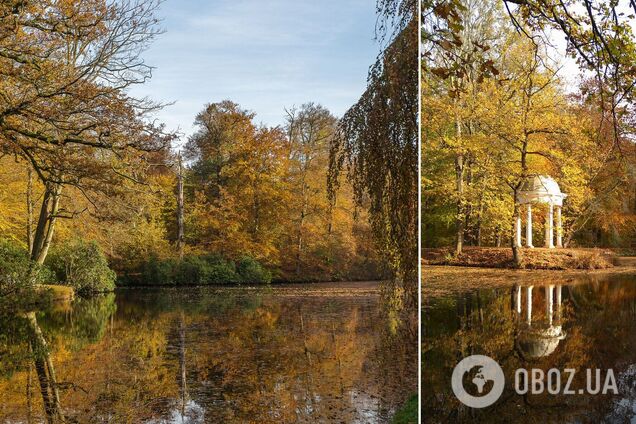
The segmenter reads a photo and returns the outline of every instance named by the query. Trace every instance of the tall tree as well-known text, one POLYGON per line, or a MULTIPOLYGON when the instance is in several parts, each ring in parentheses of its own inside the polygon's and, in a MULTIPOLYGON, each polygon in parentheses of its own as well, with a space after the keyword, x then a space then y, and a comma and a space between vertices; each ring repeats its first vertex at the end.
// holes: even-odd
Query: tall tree
MULTIPOLYGON (((336 118, 324 107, 312 103, 308 103, 301 106, 300 110, 292 109, 287 111, 287 129, 289 152, 291 190, 293 194, 294 209, 295 237, 294 243, 296 251, 295 264, 295 275, 300 275, 306 247, 310 238, 307 232, 307 219, 316 215, 324 217, 328 214, 326 200, 326 174, 329 146, 336 130, 336 118)), ((324 222, 323 231, 327 229, 328 224, 324 222)))
POLYGON ((417 280, 418 258, 417 244, 418 194, 418 122, 418 33, 416 1, 381 0, 377 4, 385 34, 389 34, 389 44, 370 69, 367 88, 356 104, 349 109, 341 121, 340 134, 332 143, 331 158, 330 190, 333 198, 340 171, 346 166, 359 204, 364 206, 367 198, 369 216, 378 248, 391 266, 396 286, 405 291, 408 308, 415 311, 417 302, 417 280))
POLYGON ((170 138, 146 119, 148 113, 160 107, 145 100, 131 97, 126 88, 148 80, 151 68, 142 61, 140 54, 158 33, 154 12, 158 6, 156 1, 107 2, 102 0, 88 0, 81 2, 52 2, 18 1, 4 2, 0 7, 0 88, 0 101, 0 148, 3 152, 17 156, 30 163, 45 189, 33 238, 32 260, 43 263, 51 243, 56 222, 60 218, 71 218, 80 211, 63 208, 62 197, 64 188, 79 190, 96 208, 99 195, 112 195, 120 189, 123 181, 140 181, 144 152, 165 148, 170 138))
POLYGON ((187 142, 185 152, 192 164, 190 168, 191 194, 194 198, 193 212, 188 215, 191 222, 188 232, 194 243, 230 257, 237 257, 241 255, 251 255, 274 262, 278 262, 277 241, 281 224, 276 219, 285 202, 284 178, 286 146, 284 133, 279 129, 258 128, 252 121, 255 116, 229 100, 208 105, 194 120, 199 129, 187 142))

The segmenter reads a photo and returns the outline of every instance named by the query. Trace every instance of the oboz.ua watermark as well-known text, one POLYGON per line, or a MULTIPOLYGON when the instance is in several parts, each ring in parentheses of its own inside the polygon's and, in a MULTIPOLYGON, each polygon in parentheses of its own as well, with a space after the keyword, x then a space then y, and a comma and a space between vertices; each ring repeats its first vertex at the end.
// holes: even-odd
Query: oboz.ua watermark
MULTIPOLYGON (((618 394, 618 388, 613 370, 585 369, 585 378, 586 384, 584 388, 575 389, 573 383, 577 370, 569 368, 562 370, 554 368, 548 370, 519 368, 514 375, 514 390, 518 395, 548 393, 552 395, 577 395, 618 394)), ((467 406, 474 408, 483 408, 491 405, 497 401, 503 392, 505 385, 505 377, 502 369, 498 363, 488 356, 482 355, 473 355, 465 358, 456 365, 452 374, 451 385, 456 397, 467 406)))

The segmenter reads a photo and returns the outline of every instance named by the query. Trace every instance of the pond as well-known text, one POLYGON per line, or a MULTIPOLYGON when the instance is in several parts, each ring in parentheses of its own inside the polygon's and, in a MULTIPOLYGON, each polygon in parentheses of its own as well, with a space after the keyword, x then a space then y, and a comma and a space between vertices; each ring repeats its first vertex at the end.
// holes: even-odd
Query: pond
POLYGON ((349 283, 344 285, 320 284, 260 288, 128 289, 91 299, 79 299, 69 305, 15 319, 5 324, 0 377, 0 423, 42 422, 59 408, 68 422, 157 423, 272 423, 315 422, 385 423, 417 388, 416 341, 407 342, 391 332, 392 325, 382 312, 378 286, 374 283, 349 283), (57 383, 43 387, 37 378, 43 374, 57 383))
POLYGON ((501 423, 516 422, 539 423, 636 423, 636 275, 628 273, 573 274, 543 271, 523 273, 451 269, 443 271, 432 270, 430 293, 424 292, 422 355, 423 367, 422 400, 424 423, 501 423), (505 382, 501 396, 491 405, 484 408, 470 408, 459 402, 451 387, 451 377, 456 364, 465 357, 478 354, 486 355, 497 361, 503 370, 505 382), (596 370, 601 369, 600 386, 604 387, 610 368, 615 378, 617 394, 610 390, 594 394, 595 390, 588 391, 587 368, 592 370, 591 388, 596 389, 596 370), (570 391, 564 390, 571 373, 572 378, 570 391), (552 380, 552 394, 545 386, 552 380), (561 375, 560 391, 557 385, 557 375, 561 375), (516 376, 520 369, 527 371, 516 376))

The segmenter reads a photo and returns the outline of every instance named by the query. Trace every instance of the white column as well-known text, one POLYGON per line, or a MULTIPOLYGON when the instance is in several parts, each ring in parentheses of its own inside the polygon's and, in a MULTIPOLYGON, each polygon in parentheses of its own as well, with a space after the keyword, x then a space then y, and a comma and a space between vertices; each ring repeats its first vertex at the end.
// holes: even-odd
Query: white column
POLYGON ((527 289, 527 302, 526 321, 528 325, 531 325, 532 317, 532 294, 533 286, 528 286, 527 289))
POLYGON ((561 319, 561 315, 562 295, 562 284, 561 286, 560 284, 556 286, 556 305, 557 319, 559 320, 561 319))
POLYGON ((516 287, 516 310, 517 314, 521 315, 522 305, 521 307, 522 293, 521 287, 520 285, 516 287))
POLYGON ((546 307, 546 315, 549 325, 552 325, 553 321, 553 303, 554 285, 550 285, 545 287, 546 307))
POLYGON ((522 236, 521 238, 522 226, 521 217, 520 213, 517 214, 515 225, 515 243, 516 247, 521 247, 522 245, 522 236))
POLYGON ((546 215, 545 232, 545 248, 554 248, 553 239, 553 218, 554 213, 553 209, 553 205, 550 203, 548 206, 548 210, 546 215))
POLYGON ((562 211, 562 207, 557 205, 556 210, 556 247, 561 248, 563 247, 562 242, 563 229, 562 228, 562 217, 561 215, 562 211))
POLYGON ((532 207, 530 203, 528 203, 527 206, 527 212, 526 233, 526 247, 530 248, 534 248, 532 241, 532 207))

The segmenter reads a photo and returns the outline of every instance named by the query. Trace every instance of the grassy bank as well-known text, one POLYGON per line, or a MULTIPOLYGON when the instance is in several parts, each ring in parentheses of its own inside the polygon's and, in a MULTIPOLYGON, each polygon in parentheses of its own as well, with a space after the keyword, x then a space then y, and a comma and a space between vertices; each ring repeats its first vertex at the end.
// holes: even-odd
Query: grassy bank
MULTIPOLYGON (((522 269, 564 270, 586 269, 587 270, 612 268, 618 256, 613 250, 592 248, 586 249, 556 249, 536 248, 530 249, 522 248, 522 269)), ((461 255, 455 255, 451 248, 422 249, 422 258, 424 265, 442 265, 491 268, 515 268, 514 266, 511 248, 477 247, 465 247, 461 255)))
POLYGON ((51 300, 56 301, 69 301, 74 299, 75 295, 75 290, 71 287, 67 286, 47 284, 48 285, 41 285, 40 287, 45 290, 48 290, 50 295, 51 300))

